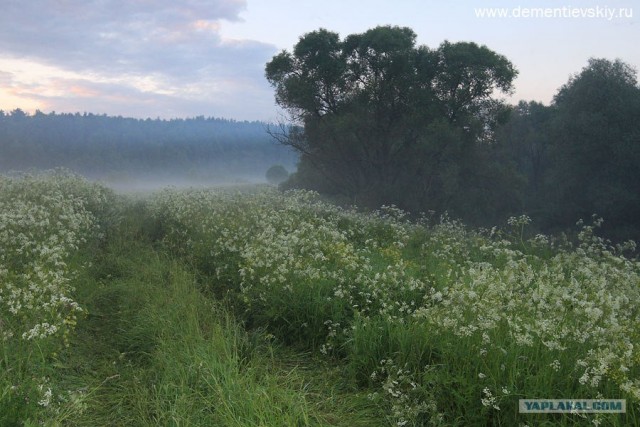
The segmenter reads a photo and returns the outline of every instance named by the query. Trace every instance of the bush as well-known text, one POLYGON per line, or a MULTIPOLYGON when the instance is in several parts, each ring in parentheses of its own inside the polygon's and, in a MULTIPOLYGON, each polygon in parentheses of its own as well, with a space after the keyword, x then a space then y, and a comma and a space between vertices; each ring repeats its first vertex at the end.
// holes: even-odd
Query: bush
POLYGON ((267 170, 266 175, 267 182, 273 185, 278 185, 287 180, 289 176, 289 174, 283 166, 279 165, 274 165, 267 170))

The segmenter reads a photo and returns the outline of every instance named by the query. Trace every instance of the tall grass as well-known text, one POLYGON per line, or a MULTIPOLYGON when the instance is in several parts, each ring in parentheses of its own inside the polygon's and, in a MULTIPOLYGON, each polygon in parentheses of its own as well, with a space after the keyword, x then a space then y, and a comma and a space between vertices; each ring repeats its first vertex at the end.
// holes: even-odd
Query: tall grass
POLYGON ((452 220, 411 222, 393 206, 367 215, 322 203, 313 193, 166 191, 147 201, 125 201, 107 190, 64 172, 50 175, 0 179, 0 357, 0 425, 220 425, 224 426, 337 425, 463 425, 639 425, 640 379, 640 264, 635 257, 635 244, 612 245, 596 236, 600 220, 578 225, 575 241, 527 235, 528 217, 512 218, 503 229, 471 230, 452 220), (519 398, 627 399, 627 414, 519 414, 519 398))
POLYGON ((51 379, 56 371, 54 366, 59 353, 68 348, 77 323, 87 312, 75 298, 75 277, 90 258, 84 255, 94 250, 106 228, 113 222, 110 206, 115 196, 107 189, 92 184, 65 171, 53 171, 43 175, 25 175, 17 177, 0 177, 0 333, 2 340, 0 347, 0 425, 14 425, 27 418, 36 421, 47 420, 56 412, 61 395, 65 392, 56 388, 51 379))
POLYGON ((391 207, 366 216, 322 203, 312 193, 296 192, 284 195, 269 191, 252 195, 211 191, 169 192, 156 196, 153 210, 165 244, 172 252, 186 258, 210 279, 213 293, 224 293, 251 327, 262 327, 287 342, 310 349, 346 364, 349 377, 370 392, 370 398, 388 409, 388 421, 398 425, 573 425, 578 424, 637 425, 640 396, 640 353, 637 344, 640 333, 640 262, 628 256, 636 246, 631 242, 616 247, 594 235, 600 220, 588 225, 580 224, 576 244, 546 236, 526 236, 527 217, 512 218, 503 230, 474 231, 446 218, 431 224, 406 221, 403 213, 391 207), (527 415, 518 413, 518 398, 625 398, 629 404, 626 415, 596 414, 527 415))
POLYGON ((67 421, 72 425, 293 426, 326 425, 377 425, 369 401, 359 402, 358 394, 337 388, 338 378, 312 366, 311 361, 278 347, 271 336, 259 330, 250 333, 219 303, 203 296, 196 284, 195 276, 178 262, 153 249, 149 242, 133 243, 131 237, 146 226, 144 207, 139 205, 123 216, 140 225, 122 225, 121 230, 129 234, 114 240, 106 258, 96 265, 96 272, 104 283, 86 296, 94 313, 79 340, 86 343, 98 341, 99 345, 85 356, 92 366, 75 380, 79 383, 94 382, 97 390, 86 398, 83 411, 67 421), (332 402, 333 393, 341 395, 344 409, 332 402), (335 414, 340 415, 336 422, 329 420, 335 414))
MULTIPOLYGON (((173 425, 178 426, 303 426, 320 425, 353 426, 379 425, 380 416, 365 395, 345 386, 336 370, 314 362, 313 358, 280 347, 271 335, 259 330, 249 332, 218 302, 204 296, 197 285, 195 275, 180 261, 153 247, 152 230, 144 203, 116 199, 112 194, 104 208, 110 212, 106 217, 118 220, 100 222, 100 215, 85 211, 92 224, 110 224, 85 229, 83 237, 86 241, 64 258, 65 287, 59 289, 82 310, 73 325, 61 338, 55 334, 35 340, 13 335, 3 341, 0 406, 0 425, 137 426, 173 425)), ((69 185, 69 177, 47 176, 3 184, 21 187, 11 194, 31 194, 42 214, 53 215, 57 205, 44 197, 37 199, 32 193, 50 189, 58 179, 69 185)), ((86 193, 77 200, 78 206, 86 206, 83 197, 102 188, 74 178, 75 185, 85 187, 86 193)), ((67 185, 69 192, 59 195, 63 202, 79 193, 67 185)), ((49 222, 50 233, 63 232, 62 226, 49 222)), ((28 261, 39 262, 35 252, 24 255, 28 261)), ((49 283, 26 282, 26 290, 49 283)), ((33 319, 41 319, 43 315, 34 306, 33 319)), ((40 241, 33 233, 29 244, 37 246, 40 241)), ((5 226, 6 236, 14 237, 17 233, 5 226)), ((4 197, 5 207, 11 198, 4 197)), ((3 282, 4 296, 8 286, 3 282)))

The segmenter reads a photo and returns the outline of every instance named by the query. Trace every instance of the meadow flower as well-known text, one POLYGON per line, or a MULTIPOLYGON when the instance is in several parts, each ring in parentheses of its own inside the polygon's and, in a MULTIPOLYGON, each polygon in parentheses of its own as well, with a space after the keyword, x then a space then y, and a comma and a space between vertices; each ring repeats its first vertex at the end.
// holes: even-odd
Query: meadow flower
MULTIPOLYGON (((525 241, 522 230, 532 221, 526 214, 508 219, 513 235, 496 229, 485 232, 475 231, 444 216, 436 223, 412 223, 395 207, 386 207, 375 213, 363 214, 324 203, 313 192, 297 191, 284 194, 271 190, 249 194, 238 194, 221 191, 165 191, 152 200, 153 214, 167 227, 163 241, 168 249, 210 268, 231 293, 237 292, 244 312, 258 315, 267 324, 283 325, 288 338, 312 341, 323 354, 350 350, 358 332, 353 319, 382 325, 381 341, 397 339, 417 329, 429 345, 427 352, 447 360, 457 360, 473 382, 490 378, 503 385, 501 396, 517 393, 510 381, 515 371, 532 367, 539 377, 554 376, 568 365, 575 368, 562 374, 597 390, 612 383, 631 396, 640 396, 640 385, 634 377, 640 363, 640 353, 632 338, 639 335, 640 263, 622 252, 632 250, 632 244, 612 246, 593 234, 602 221, 596 218, 590 226, 581 222, 577 247, 564 240, 541 235, 525 241)), ((414 401, 425 366, 393 366, 391 362, 363 375, 380 386, 393 403, 396 422, 412 419, 408 414, 430 401, 422 388, 422 403, 414 401)), ((486 387, 479 404, 499 410, 498 398, 486 387)), ((438 388, 437 376, 429 386, 438 388)), ((20 310, 28 300, 17 298, 21 305, 20 310)))
MULTIPOLYGON (((51 402, 52 396, 52 392, 51 388, 47 388, 44 392, 41 399, 38 401, 38 405, 45 407, 49 406, 51 402)), ((43 387, 44 386, 40 386, 40 390, 42 391, 43 387)))
MULTIPOLYGON (((39 358, 47 359, 69 343, 69 336, 76 324, 76 316, 84 310, 73 298, 74 290, 72 284, 82 266, 74 260, 87 242, 98 242, 102 235, 100 228, 112 224, 115 205, 112 193, 107 189, 65 172, 55 171, 36 175, 25 175, 9 178, 0 177, 0 329, 6 362, 13 364, 12 358, 32 359, 31 353, 37 352, 39 358), (46 341, 46 346, 39 342, 46 341)), ((54 404, 52 391, 46 380, 37 387, 41 395, 36 404, 49 409, 54 404)), ((6 376, 16 375, 20 377, 34 376, 33 371, 40 368, 22 360, 15 365, 22 368, 9 370, 6 376)))
POLYGON ((487 387, 485 387, 482 392, 484 397, 482 397, 481 402, 483 406, 487 407, 491 407, 497 410, 501 410, 497 404, 497 399, 487 387))

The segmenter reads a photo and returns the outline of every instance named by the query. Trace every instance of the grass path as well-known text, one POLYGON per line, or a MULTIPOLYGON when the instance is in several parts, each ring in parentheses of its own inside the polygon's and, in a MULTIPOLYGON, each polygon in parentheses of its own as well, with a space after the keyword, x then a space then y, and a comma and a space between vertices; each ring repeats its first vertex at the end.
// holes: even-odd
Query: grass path
POLYGON ((342 378, 341 368, 279 346, 261 331, 247 332, 225 309, 199 292, 192 274, 184 266, 158 251, 142 236, 140 211, 126 213, 123 224, 78 280, 78 300, 88 311, 88 317, 79 322, 77 334, 68 352, 59 356, 59 366, 65 390, 78 390, 69 397, 57 422, 65 425, 90 426, 325 426, 367 426, 386 425, 384 416, 375 409, 364 393, 349 389, 342 378))

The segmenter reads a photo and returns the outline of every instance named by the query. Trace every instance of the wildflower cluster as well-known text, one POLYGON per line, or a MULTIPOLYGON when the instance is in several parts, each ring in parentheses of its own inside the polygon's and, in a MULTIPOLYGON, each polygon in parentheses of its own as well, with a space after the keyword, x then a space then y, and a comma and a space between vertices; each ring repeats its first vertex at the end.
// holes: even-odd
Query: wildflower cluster
POLYGON ((430 391, 424 390, 422 385, 414 380, 414 375, 407 365, 400 367, 391 359, 384 359, 380 361, 380 365, 371 375, 371 380, 379 386, 381 391, 370 394, 369 398, 374 401, 390 401, 393 420, 397 426, 414 425, 416 420, 421 418, 425 414, 430 414, 431 425, 441 425, 443 421, 443 415, 438 413, 435 400, 429 396, 430 391))
MULTIPOLYGON (((3 362, 11 365, 10 372, 17 377, 29 375, 31 355, 44 360, 69 344, 69 338, 83 309, 74 299, 72 281, 79 267, 73 261, 81 249, 86 247, 86 243, 99 237, 99 222, 107 217, 109 191, 63 171, 55 171, 47 174, 13 177, 0 177, 0 335, 2 342, 3 362)), ((41 385, 39 389, 41 396, 36 404, 47 408, 52 401, 52 390, 41 385)), ((14 384, 12 390, 20 388, 14 384)))
POLYGON ((240 303, 247 322, 266 328, 282 339, 306 344, 326 354, 344 358, 359 384, 376 388, 392 402, 392 417, 399 426, 425 420, 450 422, 462 412, 468 424, 486 424, 489 417, 513 417, 504 407, 516 407, 518 396, 593 396, 599 394, 640 402, 640 321, 640 264, 622 253, 634 249, 631 243, 615 247, 595 236, 594 225, 582 226, 578 246, 558 245, 554 239, 542 235, 526 240, 524 229, 531 220, 525 216, 509 220, 513 233, 473 231, 445 217, 436 225, 412 224, 394 206, 366 215, 322 203, 313 192, 280 193, 270 190, 247 194, 201 190, 188 192, 165 191, 151 203, 169 249, 189 257, 198 268, 215 278, 214 290, 234 296, 240 303))

